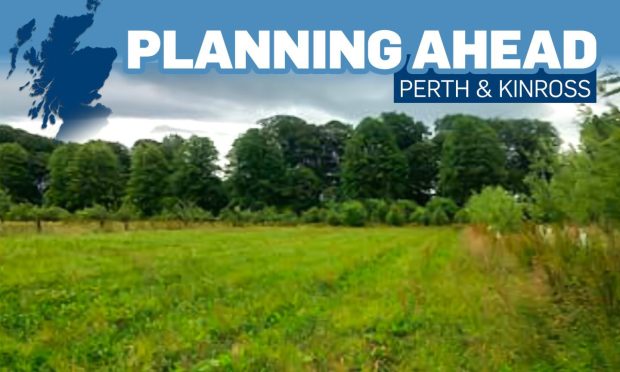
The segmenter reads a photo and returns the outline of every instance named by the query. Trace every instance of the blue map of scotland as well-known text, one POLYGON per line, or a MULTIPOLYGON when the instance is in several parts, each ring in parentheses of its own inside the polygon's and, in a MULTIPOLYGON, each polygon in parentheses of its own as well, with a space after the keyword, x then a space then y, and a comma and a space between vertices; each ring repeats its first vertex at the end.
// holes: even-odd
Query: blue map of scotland
MULTIPOLYGON (((28 72, 31 77, 20 90, 27 89, 34 100, 28 114, 31 119, 42 118, 42 129, 57 123, 58 119, 63 120, 56 138, 63 140, 81 140, 104 126, 111 112, 110 108, 95 102, 101 98, 100 90, 108 77, 117 54, 115 48, 81 47, 78 38, 93 25, 95 12, 100 4, 98 0, 89 0, 87 4, 87 14, 71 17, 57 15, 47 37, 40 45, 38 49, 31 47, 22 54, 29 66, 28 72)), ((11 67, 8 78, 13 74, 20 49, 30 40, 36 27, 36 21, 34 18, 17 31, 17 42, 11 49, 11 67)))

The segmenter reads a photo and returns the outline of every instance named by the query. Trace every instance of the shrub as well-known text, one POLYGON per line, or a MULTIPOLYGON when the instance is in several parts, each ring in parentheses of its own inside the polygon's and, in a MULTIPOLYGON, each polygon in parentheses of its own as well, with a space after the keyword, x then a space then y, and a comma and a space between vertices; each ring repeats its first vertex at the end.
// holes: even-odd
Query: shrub
POLYGON ((401 208, 406 216, 408 216, 412 213, 418 208, 418 204, 414 201, 412 200, 402 199, 398 199, 400 200, 396 200, 393 204, 394 204, 401 208))
POLYGON ((326 218, 326 222, 330 225, 334 226, 338 226, 343 224, 343 218, 341 214, 337 208, 332 208, 327 211, 326 218))
POLYGON ((451 220, 445 210, 440 208, 435 208, 437 209, 430 210, 428 213, 428 223, 431 225, 435 225, 439 226, 448 224, 452 221, 451 220))
POLYGON ((4 189, 0 187, 0 222, 3 222, 11 207, 11 200, 10 196, 4 189))
POLYGON ((278 221, 278 212, 276 208, 272 207, 266 207, 251 213, 251 222, 255 224, 270 224, 274 223, 278 221))
POLYGON ((386 217, 389 210, 389 205, 385 200, 379 199, 366 199, 364 202, 365 207, 368 212, 368 221, 375 223, 383 223, 386 221, 386 217))
POLYGON ((360 227, 365 225, 367 221, 367 212, 364 206, 361 202, 357 201, 348 201, 343 203, 340 207, 340 211, 342 216, 342 224, 349 226, 360 227))
POLYGON ((454 218, 454 222, 458 223, 465 224, 470 222, 469 213, 467 209, 468 208, 462 208, 455 214, 454 218))
POLYGON ((320 223, 325 221, 326 219, 327 211, 324 209, 316 207, 313 207, 303 212, 301 216, 301 221, 305 223, 320 223))
POLYGON ((34 210, 35 214, 37 214, 39 219, 43 221, 55 222, 58 221, 63 221, 69 218, 71 215, 69 212, 62 208, 55 206, 50 206, 48 207, 35 207, 34 210))
POLYGON ((561 207, 561 200, 564 200, 566 196, 558 195, 557 182, 553 182, 530 175, 525 180, 530 192, 530 196, 528 202, 524 207, 524 209, 531 220, 537 223, 547 224, 560 222, 566 218, 565 212, 561 207))
POLYGON ((273 222, 284 225, 296 225, 299 219, 298 216, 294 211, 290 210, 286 210, 282 211, 276 215, 277 219, 273 222))
POLYGON ((192 215, 193 221, 198 222, 211 222, 215 221, 215 218, 213 214, 209 211, 207 211, 201 208, 195 208, 192 215))
POLYGON ((402 226, 406 221, 406 213, 404 209, 398 204, 392 204, 390 207, 386 217, 386 221, 389 225, 396 226, 402 226))
POLYGON ((236 216, 242 218, 246 222, 254 224, 277 225, 289 225, 296 224, 298 220, 298 217, 296 213, 290 210, 286 210, 280 211, 274 207, 266 207, 256 211, 242 211, 240 215, 236 216))
POLYGON ((246 210, 245 213, 247 213, 246 222, 253 224, 263 224, 272 219, 271 214, 275 214, 275 211, 270 210, 266 206, 256 210, 246 210))
POLYGON ((35 208, 33 205, 26 203, 21 203, 19 204, 12 205, 6 215, 8 220, 24 222, 29 221, 34 221, 36 218, 35 208))
POLYGON ((185 226, 192 222, 201 222, 214 220, 213 215, 209 212, 202 209, 192 202, 178 201, 172 208, 166 209, 162 215, 163 219, 168 220, 173 220, 182 221, 185 226))
POLYGON ((60 221, 69 218, 70 213, 59 207, 40 207, 25 203, 21 204, 13 205, 7 214, 7 219, 14 221, 31 222, 35 221, 38 233, 42 231, 42 221, 60 221))
POLYGON ((467 204, 467 209, 471 222, 487 225, 491 230, 499 232, 505 232, 514 231, 520 228, 523 217, 523 207, 515 200, 514 196, 499 186, 493 187, 486 187, 478 194, 473 195, 469 200, 467 204))
POLYGON ((78 217, 85 220, 98 221, 101 228, 103 228, 106 221, 110 219, 111 216, 109 211, 104 207, 100 205, 96 204, 91 207, 86 208, 77 212, 78 217))
POLYGON ((238 210, 236 210, 236 208, 225 207, 225 208, 221 210, 218 216, 218 220, 225 222, 229 222, 235 225, 235 221, 239 218, 238 214, 238 210))
POLYGON ((436 224, 440 225, 450 223, 453 219, 459 208, 454 201, 448 198, 440 197, 434 197, 427 203, 426 208, 428 215, 429 223, 434 225, 436 224))
POLYGON ((124 229, 125 231, 129 230, 129 222, 139 218, 140 214, 139 210, 130 202, 125 202, 113 215, 113 219, 114 219, 123 223, 124 229))
POLYGON ((160 213, 159 213, 150 217, 149 220, 154 221, 165 222, 174 221, 177 219, 173 212, 169 209, 164 208, 160 213))
POLYGON ((409 222, 414 223, 420 225, 428 225, 429 221, 428 214, 426 208, 422 207, 417 207, 409 216, 409 222))
POLYGON ((219 216, 219 220, 230 223, 234 226, 242 226, 253 221, 255 215, 250 211, 241 209, 238 205, 233 207, 226 207, 221 211, 219 216))

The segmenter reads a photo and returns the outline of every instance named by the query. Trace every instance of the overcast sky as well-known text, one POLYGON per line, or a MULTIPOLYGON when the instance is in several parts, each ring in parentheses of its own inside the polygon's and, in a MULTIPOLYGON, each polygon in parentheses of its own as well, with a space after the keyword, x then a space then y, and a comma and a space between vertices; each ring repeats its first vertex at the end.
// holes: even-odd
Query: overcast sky
MULTIPOLYGON (((194 134, 211 137, 223 157, 227 153, 234 139, 262 118, 277 114, 296 115, 312 123, 322 124, 334 118, 355 125, 364 117, 387 111, 403 111, 431 127, 436 119, 448 113, 467 113, 488 117, 519 118, 536 118, 552 122, 558 129, 565 143, 574 144, 578 142, 578 124, 574 121, 578 106, 571 104, 392 104, 392 76, 371 74, 359 75, 346 74, 340 75, 260 75, 256 74, 240 75, 168 75, 160 73, 157 67, 152 67, 142 74, 125 74, 117 63, 112 73, 101 91, 103 98, 99 101, 113 110, 108 126, 93 137, 118 142, 131 146, 135 140, 142 138, 162 139, 167 134, 176 133, 186 137, 194 134)), ((40 129, 40 121, 29 121, 26 116, 31 100, 26 92, 18 92, 18 88, 25 78, 17 75, 8 80, 0 79, 0 122, 47 136, 54 136, 57 128, 40 129)), ((598 112, 606 106, 602 101, 595 106, 598 112)))

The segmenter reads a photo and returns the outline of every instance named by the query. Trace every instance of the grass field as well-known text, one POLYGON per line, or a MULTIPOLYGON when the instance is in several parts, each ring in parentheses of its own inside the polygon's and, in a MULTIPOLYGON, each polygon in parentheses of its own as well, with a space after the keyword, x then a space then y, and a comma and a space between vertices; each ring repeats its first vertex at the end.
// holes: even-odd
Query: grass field
POLYGON ((351 370, 533 370, 605 368, 614 362, 604 358, 619 346, 594 330, 586 334, 577 324, 567 328, 565 317, 535 274, 508 263, 500 268, 491 266, 478 237, 457 228, 378 228, 354 229, 319 227, 210 227, 178 231, 151 231, 75 234, 22 234, 0 237, 0 369, 13 370, 351 370))

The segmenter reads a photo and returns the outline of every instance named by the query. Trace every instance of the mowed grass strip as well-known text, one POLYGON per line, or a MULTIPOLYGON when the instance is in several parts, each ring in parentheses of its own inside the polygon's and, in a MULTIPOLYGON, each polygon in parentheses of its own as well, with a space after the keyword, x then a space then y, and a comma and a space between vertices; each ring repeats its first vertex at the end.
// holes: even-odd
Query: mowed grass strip
POLYGON ((215 228, 204 230, 134 232, 125 234, 55 235, 3 237, 0 243, 0 347, 4 361, 11 364, 36 361, 58 367, 127 366, 131 364, 156 367, 195 363, 227 355, 242 340, 250 339, 306 309, 319 308, 318 301, 333 301, 361 281, 380 282, 379 272, 390 270, 390 263, 399 256, 423 243, 432 230, 404 231, 392 229, 267 228, 229 229, 215 228))
MULTIPOLYGON (((562 369, 575 356, 571 348, 550 332, 553 307, 546 299, 529 295, 529 274, 516 268, 497 271, 467 249, 462 230, 454 228, 398 228, 262 227, 234 228, 214 227, 174 231, 140 231, 123 233, 20 235, 0 237, 0 370, 297 370, 441 370, 562 369)), ((587 352, 582 356, 587 366, 587 352)))

